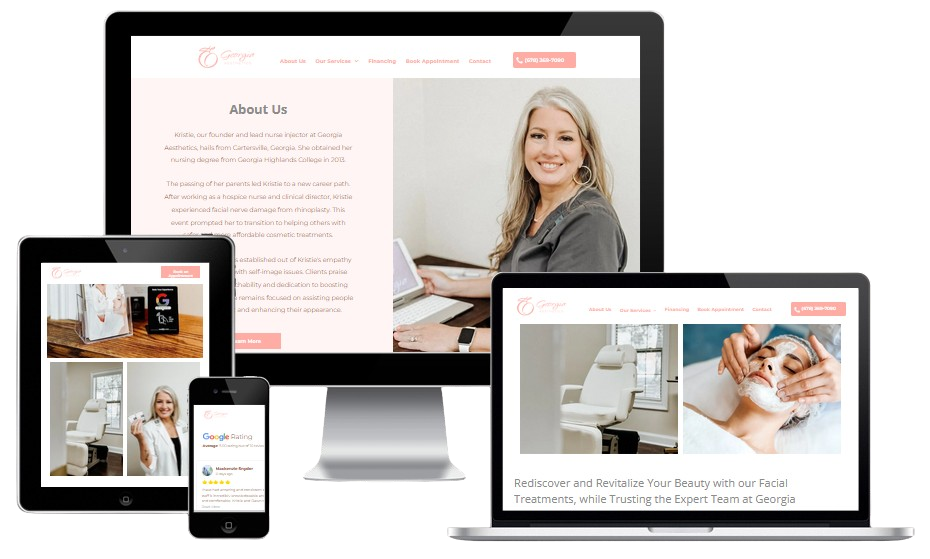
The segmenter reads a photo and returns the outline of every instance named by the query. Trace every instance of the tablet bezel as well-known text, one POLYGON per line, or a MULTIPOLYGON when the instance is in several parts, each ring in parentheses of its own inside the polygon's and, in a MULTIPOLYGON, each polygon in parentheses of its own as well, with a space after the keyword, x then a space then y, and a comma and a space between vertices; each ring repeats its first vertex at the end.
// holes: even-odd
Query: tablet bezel
POLYGON ((187 511, 187 483, 182 487, 83 487, 67 488, 42 486, 42 465, 35 460, 49 437, 41 431, 41 411, 32 396, 42 390, 41 355, 41 290, 47 287, 40 276, 41 263, 93 263, 200 262, 209 264, 209 372, 211 376, 226 376, 234 374, 234 244, 227 236, 101 236, 97 237, 26 237, 20 240, 18 249, 17 376, 18 459, 17 464, 18 499, 19 507, 28 512, 187 511))

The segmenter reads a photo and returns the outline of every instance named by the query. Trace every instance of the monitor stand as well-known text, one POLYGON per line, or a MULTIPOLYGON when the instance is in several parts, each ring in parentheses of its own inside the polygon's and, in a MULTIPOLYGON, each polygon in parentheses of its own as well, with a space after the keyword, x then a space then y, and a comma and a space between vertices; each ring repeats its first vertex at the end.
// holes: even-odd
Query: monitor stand
POLYGON ((402 480, 419 481, 464 479, 464 474, 449 461, 441 387, 329 387, 327 391, 321 458, 316 466, 304 475, 305 480, 402 480))

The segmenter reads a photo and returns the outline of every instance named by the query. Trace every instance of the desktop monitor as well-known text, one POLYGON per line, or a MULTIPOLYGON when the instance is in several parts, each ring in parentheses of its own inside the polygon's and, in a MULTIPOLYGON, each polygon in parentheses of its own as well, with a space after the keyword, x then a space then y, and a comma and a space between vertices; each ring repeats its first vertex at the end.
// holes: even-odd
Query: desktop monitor
MULTIPOLYGON (((489 256, 501 240, 512 156, 531 134, 519 129, 521 112, 533 93, 547 87, 565 87, 583 101, 601 133, 599 150, 613 172, 611 205, 622 227, 624 272, 663 271, 663 44, 661 19, 654 13, 591 12, 171 13, 117 12, 106 23, 106 232, 110 234, 226 234, 236 243, 236 375, 262 375, 273 385, 328 386, 321 460, 306 476, 313 479, 455 479, 463 475, 449 462, 440 387, 490 384, 489 353, 457 351, 455 342, 438 351, 408 351, 413 335, 396 340, 390 322, 397 300, 388 292, 392 268, 392 240, 400 238, 417 266, 439 266, 466 275, 488 275, 489 256)), ((445 322, 447 332, 490 325, 489 299, 467 296, 468 310, 445 322)), ((578 184, 589 183, 580 166, 572 177, 578 184)), ((558 129, 552 143, 574 141, 558 129)))

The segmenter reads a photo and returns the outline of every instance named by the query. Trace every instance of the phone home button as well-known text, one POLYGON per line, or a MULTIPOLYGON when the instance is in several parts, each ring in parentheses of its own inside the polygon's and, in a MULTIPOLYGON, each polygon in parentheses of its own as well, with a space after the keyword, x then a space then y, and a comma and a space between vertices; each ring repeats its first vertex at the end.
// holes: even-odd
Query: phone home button
POLYGON ((133 502, 133 498, 131 493, 122 493, 119 498, 119 502, 122 506, 127 507, 131 506, 133 502))
POLYGON ((230 518, 226 518, 221 521, 220 529, 227 534, 232 534, 236 531, 238 527, 234 519, 230 518))

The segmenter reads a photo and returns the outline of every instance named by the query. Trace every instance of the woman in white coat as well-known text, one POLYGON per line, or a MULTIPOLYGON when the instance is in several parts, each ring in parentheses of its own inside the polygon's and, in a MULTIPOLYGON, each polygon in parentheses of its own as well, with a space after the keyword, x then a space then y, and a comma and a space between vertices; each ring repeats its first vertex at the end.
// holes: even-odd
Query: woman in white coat
POLYGON ((151 419, 144 423, 141 418, 131 424, 131 433, 138 440, 140 447, 140 462, 145 475, 166 476, 188 476, 188 457, 184 454, 187 452, 188 430, 186 422, 179 418, 179 413, 176 394, 171 387, 162 385, 156 388, 152 397, 151 412, 151 419))

